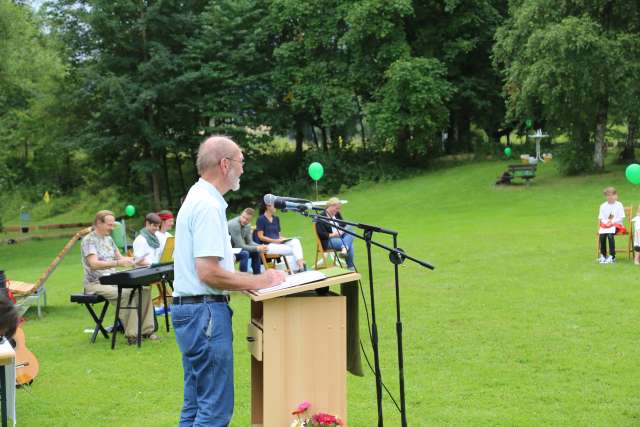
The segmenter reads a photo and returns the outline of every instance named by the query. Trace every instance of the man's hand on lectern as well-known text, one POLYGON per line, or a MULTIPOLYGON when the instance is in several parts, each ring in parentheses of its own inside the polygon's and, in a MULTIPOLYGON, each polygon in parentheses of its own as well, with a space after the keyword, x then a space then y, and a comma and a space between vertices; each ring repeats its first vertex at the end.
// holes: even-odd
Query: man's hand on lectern
POLYGON ((264 285, 261 287, 265 288, 275 286, 283 282, 286 277, 286 273, 282 271, 274 269, 267 269, 262 275, 264 279, 264 285))

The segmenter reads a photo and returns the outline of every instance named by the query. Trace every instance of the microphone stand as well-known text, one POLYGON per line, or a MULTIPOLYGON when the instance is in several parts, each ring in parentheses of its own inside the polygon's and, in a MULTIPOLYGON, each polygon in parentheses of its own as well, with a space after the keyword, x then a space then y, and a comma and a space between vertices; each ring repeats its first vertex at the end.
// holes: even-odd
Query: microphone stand
MULTIPOLYGON (((367 254, 371 308, 372 326, 371 336, 374 359, 374 370, 376 378, 376 397, 378 417, 378 426, 383 427, 382 396, 382 380, 379 357, 378 335, 375 311, 375 304, 373 274, 371 252, 371 246, 374 245, 385 250, 389 253, 389 261, 394 264, 395 293, 396 301, 396 327, 398 354, 398 364, 399 374, 401 423, 402 427, 407 427, 404 379, 403 346, 402 341, 402 325, 400 314, 399 273, 398 266, 408 259, 426 268, 433 270, 434 266, 426 262, 410 256, 397 246, 397 240, 398 232, 373 225, 333 219, 322 215, 308 213, 305 206, 301 206, 297 209, 287 209, 282 211, 293 210, 315 221, 330 225, 343 232, 365 241, 367 250, 367 254), (374 231, 393 236, 393 248, 384 245, 372 240, 374 231), (364 230, 362 236, 344 227, 346 224, 364 230)), ((320 208, 311 207, 315 210, 324 210, 320 208)))

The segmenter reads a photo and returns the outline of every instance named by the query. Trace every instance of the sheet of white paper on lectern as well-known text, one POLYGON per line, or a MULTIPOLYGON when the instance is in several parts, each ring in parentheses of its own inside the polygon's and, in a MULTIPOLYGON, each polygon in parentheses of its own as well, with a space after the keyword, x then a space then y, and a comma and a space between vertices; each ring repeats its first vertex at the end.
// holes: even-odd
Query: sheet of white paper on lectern
POLYGON ((255 291, 260 294, 265 294, 309 283, 322 280, 326 278, 325 274, 319 271, 306 271, 291 275, 288 275, 285 281, 279 285, 268 288, 262 289, 255 291))

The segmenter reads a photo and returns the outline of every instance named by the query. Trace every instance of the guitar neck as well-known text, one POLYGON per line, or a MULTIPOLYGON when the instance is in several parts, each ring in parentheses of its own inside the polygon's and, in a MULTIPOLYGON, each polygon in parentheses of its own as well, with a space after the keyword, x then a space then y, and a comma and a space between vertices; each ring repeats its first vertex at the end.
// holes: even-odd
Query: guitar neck
POLYGON ((68 252, 72 249, 76 242, 91 231, 91 226, 81 230, 74 235, 66 244, 60 252, 54 259, 41 276, 37 280, 35 284, 36 286, 36 290, 40 288, 55 270, 59 264, 64 258, 68 252))

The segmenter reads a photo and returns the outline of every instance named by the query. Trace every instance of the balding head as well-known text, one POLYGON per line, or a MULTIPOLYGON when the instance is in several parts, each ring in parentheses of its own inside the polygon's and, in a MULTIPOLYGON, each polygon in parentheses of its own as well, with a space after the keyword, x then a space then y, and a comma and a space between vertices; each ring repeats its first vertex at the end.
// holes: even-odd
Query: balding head
POLYGON ((240 153, 240 149, 229 137, 218 135, 208 137, 200 146, 198 153, 196 166, 200 177, 208 171, 213 172, 222 159, 226 157, 233 157, 240 153))

